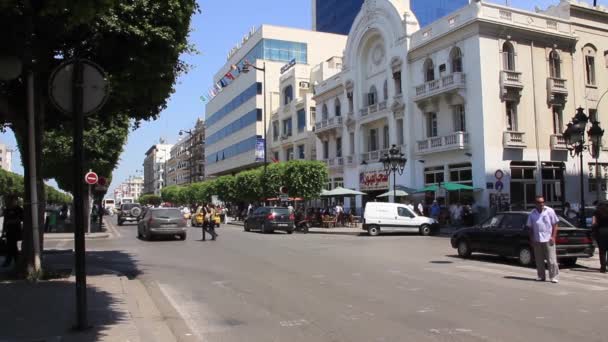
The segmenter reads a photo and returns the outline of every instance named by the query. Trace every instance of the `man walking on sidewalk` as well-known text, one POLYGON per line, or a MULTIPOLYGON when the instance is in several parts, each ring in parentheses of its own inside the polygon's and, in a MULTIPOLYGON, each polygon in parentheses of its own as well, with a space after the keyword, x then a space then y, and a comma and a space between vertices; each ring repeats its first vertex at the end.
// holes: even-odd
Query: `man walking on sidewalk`
POLYGON ((558 283, 558 277, 559 271, 556 254, 556 240, 559 220, 553 209, 545 206, 544 196, 536 196, 535 200, 536 208, 529 214, 527 224, 530 229, 530 242, 533 247, 537 271, 537 281, 545 281, 546 277, 545 264, 546 259, 549 270, 549 275, 551 283, 558 283))

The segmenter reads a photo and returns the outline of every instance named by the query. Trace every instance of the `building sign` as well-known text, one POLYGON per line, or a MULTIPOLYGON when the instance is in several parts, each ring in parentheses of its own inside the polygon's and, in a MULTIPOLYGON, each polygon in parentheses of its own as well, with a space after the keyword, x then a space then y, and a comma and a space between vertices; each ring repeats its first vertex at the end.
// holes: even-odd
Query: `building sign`
POLYGON ((368 171, 360 173, 360 187, 361 191, 380 190, 384 190, 388 189, 388 176, 384 170, 379 170, 375 171, 368 171))
POLYGON ((280 73, 282 74, 284 73, 296 64, 296 60, 295 58, 291 60, 280 69, 280 73))
POLYGON ((264 161, 264 156, 265 152, 264 147, 264 138, 257 138, 257 140, 255 150, 256 162, 264 161))

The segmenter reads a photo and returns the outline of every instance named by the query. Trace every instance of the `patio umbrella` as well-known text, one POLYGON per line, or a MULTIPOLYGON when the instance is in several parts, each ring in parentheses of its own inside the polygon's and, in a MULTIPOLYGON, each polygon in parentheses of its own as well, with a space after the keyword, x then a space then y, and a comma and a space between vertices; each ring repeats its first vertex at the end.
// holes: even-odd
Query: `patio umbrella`
MULTIPOLYGON (((458 183, 445 182, 441 183, 440 188, 442 188, 448 191, 467 190, 473 190, 475 189, 471 186, 467 185, 458 183)), ((438 190, 439 186, 436 184, 432 185, 430 185, 424 188, 419 190, 418 192, 434 192, 438 190)))
POLYGON ((351 196, 362 195, 366 195, 366 193, 341 187, 337 187, 337 188, 324 192, 320 193, 322 197, 338 197, 351 196))
MULTIPOLYGON (((409 194, 409 193, 403 190, 399 190, 399 189, 395 191, 395 196, 401 196, 399 197, 408 196, 409 194)), ((377 196, 378 197, 386 197, 393 196, 393 190, 390 191, 377 196)))

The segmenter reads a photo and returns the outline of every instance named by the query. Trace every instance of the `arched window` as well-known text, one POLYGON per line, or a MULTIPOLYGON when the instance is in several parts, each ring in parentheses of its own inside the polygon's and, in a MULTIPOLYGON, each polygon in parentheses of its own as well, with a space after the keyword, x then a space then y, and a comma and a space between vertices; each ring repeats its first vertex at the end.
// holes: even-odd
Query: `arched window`
POLYGON ((286 86, 283 91, 284 99, 284 105, 286 105, 290 103, 293 99, 293 89, 291 85, 286 86))
POLYGON ((452 73, 458 72, 462 72, 462 54, 460 48, 456 47, 454 47, 451 52, 450 55, 451 65, 451 69, 452 73))
POLYGON ((424 68, 425 82, 429 82, 434 80, 435 78, 434 68, 434 64, 432 60, 430 59, 428 59, 425 61, 424 68))
POLYGON ((509 42, 508 41, 503 44, 502 50, 503 58, 503 66, 504 70, 511 71, 515 71, 515 51, 513 45, 509 42))
POLYGON ((557 51, 553 50, 552 52, 551 50, 549 57, 550 77, 553 78, 561 78, 561 63, 559 54, 557 51))
POLYGON ((388 80, 385 80, 383 86, 383 99, 386 101, 388 98, 388 80))
POLYGON ((341 116, 341 104, 339 99, 337 97, 334 103, 335 109, 335 116, 337 117, 341 116))
POLYGON ((596 50, 592 45, 588 45, 583 48, 583 53, 585 61, 585 79, 587 85, 596 85, 595 62, 596 50))
POLYGON ((326 104, 323 104, 322 109, 322 120, 324 121, 328 119, 328 109, 326 104))
POLYGON ((375 87, 375 86, 372 85, 369 91, 368 96, 368 106, 370 106, 376 104, 378 99, 377 95, 377 91, 375 87))

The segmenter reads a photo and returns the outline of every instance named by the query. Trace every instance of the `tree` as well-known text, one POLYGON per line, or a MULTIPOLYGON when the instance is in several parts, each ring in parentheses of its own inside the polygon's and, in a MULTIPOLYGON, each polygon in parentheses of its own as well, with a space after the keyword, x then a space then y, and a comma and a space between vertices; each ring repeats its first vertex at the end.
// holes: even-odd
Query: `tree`
POLYGON ((159 196, 152 194, 146 194, 139 197, 138 202, 143 205, 148 205, 159 206, 162 202, 162 198, 159 196))
POLYGON ((242 171, 236 175, 235 180, 235 187, 239 192, 239 199, 243 201, 252 202, 256 202, 261 200, 262 194, 260 181, 261 177, 261 170, 256 169, 254 170, 242 171))
POLYGON ((293 197, 301 197, 306 200, 310 200, 318 197, 326 183, 328 178, 328 173, 326 165, 324 163, 317 161, 290 161, 285 163, 284 182, 289 190, 289 195, 293 197))
POLYGON ((219 200, 224 202, 231 203, 236 203, 239 199, 239 192, 236 187, 236 176, 227 175, 225 176, 221 176, 213 180, 213 193, 217 195, 219 200))

